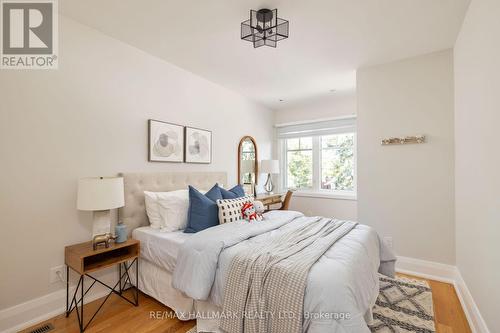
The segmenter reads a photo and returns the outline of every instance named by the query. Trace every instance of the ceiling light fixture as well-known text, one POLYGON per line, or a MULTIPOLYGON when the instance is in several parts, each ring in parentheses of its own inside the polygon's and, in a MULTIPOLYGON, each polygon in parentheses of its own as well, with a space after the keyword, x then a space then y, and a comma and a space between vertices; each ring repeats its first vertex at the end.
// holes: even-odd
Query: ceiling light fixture
POLYGON ((288 38, 289 34, 289 21, 277 17, 277 9, 272 10, 268 9, 261 9, 257 11, 250 9, 250 19, 247 20, 241 23, 241 39, 252 42, 255 48, 263 46, 276 47, 279 40, 288 38))

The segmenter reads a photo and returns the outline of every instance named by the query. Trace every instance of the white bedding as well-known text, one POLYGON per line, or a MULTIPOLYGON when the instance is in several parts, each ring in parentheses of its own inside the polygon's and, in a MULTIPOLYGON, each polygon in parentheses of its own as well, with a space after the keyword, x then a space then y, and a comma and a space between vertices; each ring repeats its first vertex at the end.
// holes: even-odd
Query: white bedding
POLYGON ((145 259, 171 273, 173 272, 175 267, 178 253, 180 247, 192 234, 185 233, 181 230, 172 232, 166 232, 150 227, 141 227, 133 230, 132 237, 140 241, 141 243, 141 258, 145 259))
MULTIPOLYGON (((378 295, 378 270, 386 257, 393 257, 389 250, 380 241, 376 232, 368 226, 359 225, 331 247, 316 263, 310 271, 304 299, 304 313, 314 314, 347 314, 348 318, 305 318, 303 324, 303 332, 312 333, 369 333, 366 323, 370 316, 370 311, 378 295)), ((185 294, 199 301, 207 301, 218 306, 222 304, 225 283, 231 259, 241 251, 247 251, 259 246, 259 242, 269 242, 274 236, 283 232, 293 224, 300 223, 309 223, 310 218, 306 217, 299 213, 290 211, 273 211, 266 214, 265 222, 252 224, 233 222, 207 229, 192 236, 188 241, 181 246, 176 267, 174 271, 172 285, 185 294)))

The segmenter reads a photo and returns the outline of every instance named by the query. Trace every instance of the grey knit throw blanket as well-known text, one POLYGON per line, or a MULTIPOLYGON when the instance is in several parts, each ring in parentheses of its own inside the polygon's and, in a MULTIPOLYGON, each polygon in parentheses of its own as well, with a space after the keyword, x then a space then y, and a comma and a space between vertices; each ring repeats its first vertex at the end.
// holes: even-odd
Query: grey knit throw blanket
POLYGON ((240 253, 233 258, 229 271, 224 293, 223 314, 220 319, 220 328, 229 333, 302 333, 303 305, 308 273, 311 267, 333 244, 352 230, 358 223, 324 218, 316 218, 297 226, 277 236, 261 247, 240 253))

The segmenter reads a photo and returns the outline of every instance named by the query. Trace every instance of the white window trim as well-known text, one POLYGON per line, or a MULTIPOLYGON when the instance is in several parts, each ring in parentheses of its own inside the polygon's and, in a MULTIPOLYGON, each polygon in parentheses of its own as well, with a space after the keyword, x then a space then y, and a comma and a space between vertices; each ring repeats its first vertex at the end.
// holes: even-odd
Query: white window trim
MULTIPOLYGON (((302 197, 325 198, 344 200, 357 200, 357 133, 354 131, 353 158, 354 178, 353 191, 325 190, 320 188, 320 184, 318 184, 321 172, 321 147, 320 136, 312 136, 313 144, 312 148, 313 154, 313 190, 301 190, 299 189, 294 192, 294 196, 302 197)), ((288 167, 287 154, 286 139, 280 139, 278 143, 279 151, 279 155, 282 162, 281 169, 281 174, 280 181, 282 189, 288 190, 287 181, 288 167)))
POLYGON ((357 195, 355 192, 347 191, 322 190, 312 191, 302 190, 298 190, 294 192, 294 196, 301 197, 324 198, 336 199, 341 200, 350 200, 357 201, 357 195))

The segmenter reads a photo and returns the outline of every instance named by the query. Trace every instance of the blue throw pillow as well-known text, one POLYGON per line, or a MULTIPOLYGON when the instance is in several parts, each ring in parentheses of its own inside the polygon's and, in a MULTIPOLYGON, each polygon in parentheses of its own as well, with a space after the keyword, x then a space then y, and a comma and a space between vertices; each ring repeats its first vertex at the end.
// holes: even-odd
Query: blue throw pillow
POLYGON ((237 185, 235 186, 229 190, 225 190, 225 189, 219 187, 220 191, 222 195, 223 199, 233 199, 243 197, 246 195, 244 190, 242 186, 241 185, 237 185))
POLYGON ((188 224, 184 232, 187 233, 195 233, 208 228, 215 226, 219 224, 218 215, 218 207, 216 201, 223 198, 217 183, 205 194, 201 193, 193 187, 189 185, 189 201, 188 220, 188 224))

